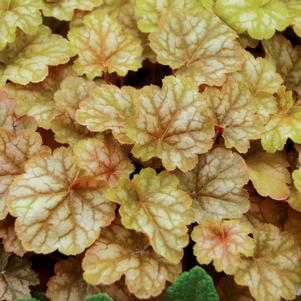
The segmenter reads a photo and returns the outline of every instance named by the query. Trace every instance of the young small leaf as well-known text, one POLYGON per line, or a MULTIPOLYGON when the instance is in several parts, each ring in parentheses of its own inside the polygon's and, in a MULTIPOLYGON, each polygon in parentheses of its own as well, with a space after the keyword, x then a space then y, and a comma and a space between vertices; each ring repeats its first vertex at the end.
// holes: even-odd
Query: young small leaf
POLYGON ((195 267, 188 272, 182 273, 177 279, 174 284, 170 286, 167 290, 166 294, 163 299, 163 301, 219 301, 219 298, 217 294, 211 277, 207 274, 205 270, 200 267, 195 267))

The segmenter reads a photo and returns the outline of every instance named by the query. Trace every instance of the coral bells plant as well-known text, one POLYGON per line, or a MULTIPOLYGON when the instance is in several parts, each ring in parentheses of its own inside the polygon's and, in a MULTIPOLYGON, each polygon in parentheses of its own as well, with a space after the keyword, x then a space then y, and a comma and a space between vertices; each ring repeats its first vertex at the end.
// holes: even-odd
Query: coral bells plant
POLYGON ((301 300, 301 0, 0 0, 0 301, 249 301, 270 301, 301 300))

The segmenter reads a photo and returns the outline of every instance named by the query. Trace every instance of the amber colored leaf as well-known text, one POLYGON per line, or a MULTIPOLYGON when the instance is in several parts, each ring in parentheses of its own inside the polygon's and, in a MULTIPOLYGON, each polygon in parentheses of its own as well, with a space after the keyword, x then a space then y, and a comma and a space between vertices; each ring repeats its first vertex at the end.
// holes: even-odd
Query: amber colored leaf
POLYGON ((256 195, 256 197, 254 196, 250 196, 250 207, 248 211, 242 216, 241 221, 250 225, 251 227, 256 228, 260 228, 266 222, 263 216, 261 206, 260 207, 262 200, 259 196, 256 195))
POLYGON ((101 291, 98 287, 90 285, 85 282, 82 277, 82 273, 81 264, 79 260, 75 258, 68 258, 70 259, 60 261, 55 264, 54 271, 55 275, 51 277, 47 284, 47 290, 46 295, 50 300, 55 301, 83 301, 87 297, 98 293, 101 291))
POLYGON ((246 162, 248 167, 248 172, 250 179, 256 190, 260 195, 264 196, 268 196, 276 200, 285 200, 289 196, 290 190, 289 185, 291 182, 290 174, 288 170, 289 164, 286 159, 284 154, 279 152, 272 154, 262 151, 259 151, 248 154, 246 158, 246 162))
POLYGON ((20 240, 18 238, 14 228, 15 223, 15 219, 10 216, 7 216, 4 220, 0 221, 0 237, 2 240, 3 247, 5 252, 10 252, 22 257, 25 253, 26 252, 23 247, 20 240))
POLYGON ((218 282, 217 291, 220 297, 220 301, 256 301, 250 294, 249 290, 248 288, 244 286, 240 286, 235 283, 233 277, 229 276, 225 276, 227 277, 224 277, 218 282))
POLYGON ((183 255, 183 249, 188 243, 187 226, 191 221, 191 199, 185 192, 177 188, 178 184, 178 180, 176 176, 164 171, 157 175, 155 169, 147 168, 141 171, 139 175, 135 175, 132 181, 123 176, 116 187, 108 189, 107 196, 110 200, 120 205, 119 212, 121 216, 121 222, 126 228, 135 230, 146 234, 150 240, 150 244, 157 253, 173 263, 178 263, 181 259, 183 255))
MULTIPOLYGON (((139 29, 143 32, 153 32, 159 30, 159 22, 160 18, 165 17, 169 10, 175 8, 180 10, 191 9, 196 9, 200 8, 200 1, 196 0, 136 0, 135 10, 138 16, 138 25, 139 29)), ((204 0, 201 0, 203 5, 204 0)))
POLYGON ((16 134, 13 133, 5 129, 0 128, 0 220, 3 220, 6 216, 8 212, 7 207, 7 203, 6 199, 9 187, 12 182, 16 176, 22 174, 24 171, 24 165, 27 160, 37 153, 42 150, 42 140, 41 136, 37 133, 30 130, 21 130, 16 134))
POLYGON ((46 16, 50 17, 54 17, 60 20, 70 21, 72 18, 75 10, 78 10, 89 11, 98 6, 104 1, 100 0, 62 0, 56 1, 50 0, 44 0, 45 2, 43 8, 43 14, 46 16))
POLYGON ((68 36, 73 53, 79 56, 74 63, 74 70, 80 75, 86 74, 88 79, 92 79, 103 74, 103 72, 116 72, 123 77, 130 71, 136 71, 141 67, 142 57, 142 48, 140 40, 132 35, 131 33, 125 32, 121 24, 116 20, 100 10, 97 10, 86 16, 83 21, 84 26, 73 28, 69 31, 68 36))
POLYGON ((1 0, 0 7, 0 50, 1 50, 9 43, 13 42, 16 37, 16 33, 17 29, 20 29, 27 34, 35 34, 39 27, 42 23, 42 18, 40 10, 43 5, 42 0, 1 0))
POLYGON ((36 83, 31 83, 27 85, 20 85, 9 83, 7 83, 3 89, 9 96, 15 100, 16 104, 15 113, 19 116, 25 115, 31 116, 35 119, 39 126, 49 130, 52 119, 58 114, 58 112, 54 98, 55 93, 60 87, 60 85, 64 78, 68 77, 74 74, 74 71, 68 65, 64 65, 50 68, 47 77, 42 82, 36 83))
POLYGON ((37 126, 37 125, 34 119, 28 116, 17 116, 16 112, 17 108, 17 105, 15 100, 6 92, 2 89, 0 89, 0 128, 3 128, 12 132, 17 132, 20 130, 26 129, 30 129, 35 130, 37 126))
POLYGON ((26 298, 30 297, 30 290, 29 286, 35 285, 39 284, 38 278, 35 272, 31 271, 31 263, 26 259, 21 259, 14 255, 10 255, 9 253, 5 253, 1 250, 0 257, 0 300, 10 301, 14 301, 20 298, 26 298))
POLYGON ((72 159, 72 152, 70 148, 61 147, 52 153, 45 152, 34 157, 26 163, 24 174, 15 178, 14 182, 10 186, 7 197, 10 214, 16 217, 16 231, 25 249, 34 251, 38 253, 50 253, 57 249, 62 253, 68 255, 80 253, 97 239, 101 228, 109 225, 114 218, 115 205, 109 202, 104 196, 105 185, 90 179, 80 177, 78 168, 72 159))
POLYGON ((134 170, 134 166, 133 166, 125 153, 121 148, 116 142, 105 139, 101 140, 96 138, 90 138, 81 140, 75 145, 73 149, 75 157, 75 161, 77 162, 78 166, 86 171, 86 174, 93 177, 93 179, 97 179, 108 182, 109 186, 112 186, 117 183, 119 178, 122 176, 128 176, 134 170))
POLYGON ((293 100, 292 91, 287 91, 283 85, 278 91, 276 99, 278 107, 277 109, 277 113, 273 114, 267 124, 265 124, 264 131, 261 136, 261 142, 262 146, 266 151, 271 152, 282 150, 286 142, 289 138, 296 143, 301 143, 301 106, 295 105, 293 100))
POLYGON ((149 244, 147 238, 143 234, 122 228, 121 226, 112 224, 109 228, 104 229, 101 235, 94 245, 86 252, 82 265, 84 272, 83 277, 87 282, 95 285, 100 284, 111 284, 117 281, 124 275, 126 284, 130 292, 140 298, 146 299, 152 296, 158 296, 164 290, 166 282, 174 282, 181 271, 181 264, 172 264, 156 254, 149 248, 149 244))
POLYGON ((252 228, 245 224, 239 222, 239 220, 229 220, 225 221, 205 221, 193 228, 191 235, 192 240, 196 242, 193 248, 194 255, 197 257, 197 261, 201 264, 208 264, 212 261, 215 268, 218 272, 224 271, 227 274, 234 274, 237 268, 240 264, 241 254, 248 256, 252 256, 254 251, 255 245, 254 240, 248 235, 252 233, 252 228))
POLYGON ((160 64, 168 65, 173 69, 177 69, 176 74, 181 74, 186 76, 193 80, 198 84, 206 84, 212 86, 220 86, 224 83, 227 74, 237 71, 242 67, 244 57, 242 48, 236 40, 237 36, 235 32, 217 17, 208 11, 172 9, 160 19, 159 30, 149 35, 150 45, 157 55, 157 59, 160 64))
POLYGON ((221 89, 210 87, 205 89, 202 95, 203 100, 208 104, 212 118, 218 127, 222 128, 222 135, 225 141, 225 146, 228 148, 236 148, 241 153, 246 153, 250 145, 250 140, 254 140, 260 138, 263 128, 259 115, 257 103, 251 92, 245 84, 240 81, 229 79, 221 89))
POLYGON ((80 125, 73 119, 67 114, 61 114, 57 116, 51 121, 50 127, 53 132, 55 135, 54 137, 56 141, 60 143, 65 144, 65 143, 70 145, 73 146, 80 140, 86 138, 84 137, 90 136, 90 134, 89 130, 85 127, 80 125))
POLYGON ((301 193, 293 186, 291 189, 290 194, 287 200, 288 204, 294 209, 300 212, 301 212, 301 193))
POLYGON ((111 129, 114 136, 120 143, 132 143, 132 140, 128 137, 126 135, 124 127, 126 126, 127 122, 134 114, 134 101, 137 93, 136 89, 129 86, 125 86, 121 88, 111 85, 104 84, 91 90, 90 97, 80 103, 80 108, 76 113, 76 120, 81 124, 87 126, 88 129, 92 131, 100 132, 111 129))
POLYGON ((264 122, 268 121, 271 114, 277 113, 277 103, 275 97, 272 95, 277 92, 281 85, 283 81, 282 77, 276 71, 274 65, 267 60, 259 57, 255 59, 252 54, 246 51, 245 54, 245 61, 241 70, 231 75, 235 80, 239 80, 248 86, 248 90, 249 89, 253 98, 256 98, 258 109, 258 113, 261 118, 264 122))
POLYGON ((240 285, 245 285, 249 287, 251 295, 258 301, 280 301, 281 297, 288 300, 294 299, 296 295, 296 288, 301 280, 301 269, 300 265, 301 253, 300 249, 292 235, 286 232, 282 232, 276 227, 266 223, 262 228, 257 230, 253 234, 256 244, 254 255, 251 259, 247 257, 243 258, 235 274, 235 282, 240 285))
POLYGON ((287 218, 286 222, 284 224, 284 230, 292 234, 294 237, 300 248, 301 248, 301 234, 300 230, 301 224, 301 213, 291 209, 288 210, 287 218))
POLYGON ((210 120, 206 107, 202 101, 196 85, 186 78, 180 77, 168 76, 163 79, 163 88, 152 85, 143 87, 138 93, 137 100, 135 103, 137 114, 128 121, 127 134, 135 143, 132 153, 143 161, 147 161, 153 157, 157 157, 161 159, 164 167, 168 170, 173 170, 176 168, 186 171, 190 170, 197 164, 197 155, 208 151, 211 147, 213 143, 214 129, 212 120, 210 120))
POLYGON ((240 218, 242 214, 246 212, 249 208, 248 192, 242 188, 248 181, 248 176, 245 162, 237 153, 221 148, 216 148, 204 155, 199 156, 199 160, 197 166, 191 171, 187 173, 177 173, 180 181, 180 188, 188 192, 193 199, 193 203, 192 207, 194 211, 195 220, 200 223, 204 220, 216 220, 240 218))
POLYGON ((287 218, 287 212, 288 206, 286 202, 282 202, 276 201, 270 198, 264 198, 266 199, 260 201, 259 206, 260 204, 260 211, 266 223, 270 223, 280 227, 283 226, 284 223, 287 218))
POLYGON ((31 82, 40 82, 48 75, 48 66, 54 66, 68 62, 71 54, 70 51, 68 41, 61 36, 56 34, 52 34, 50 29, 42 24, 35 35, 27 35, 21 32, 17 32, 16 41, 7 45, 0 53, 0 87, 4 85, 8 80, 18 84, 25 85, 31 82))
POLYGON ((276 34, 274 37, 268 40, 263 40, 262 42, 266 54, 266 58, 272 63, 273 63, 277 70, 282 76, 284 79, 285 84, 288 89, 295 90, 301 96, 301 46, 293 47, 290 41, 280 34, 276 34))
POLYGON ((72 119, 75 119, 75 115, 76 111, 79 107, 79 104, 90 96, 91 90, 97 86, 96 82, 87 80, 87 79, 75 75, 71 75, 66 77, 61 81, 59 89, 55 92, 54 97, 56 107, 59 112, 68 114, 72 119))

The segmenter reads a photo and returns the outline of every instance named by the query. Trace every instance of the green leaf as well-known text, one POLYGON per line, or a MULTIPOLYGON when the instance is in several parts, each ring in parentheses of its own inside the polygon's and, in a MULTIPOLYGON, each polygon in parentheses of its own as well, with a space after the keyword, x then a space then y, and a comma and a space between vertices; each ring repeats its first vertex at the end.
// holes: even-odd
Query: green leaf
POLYGON ((207 274, 205 270, 200 267, 196 267, 192 268, 189 272, 185 272, 180 275, 177 279, 174 284, 169 287, 165 296, 162 301, 219 301, 219 298, 214 287, 214 284, 211 277, 207 274))
POLYGON ((102 294, 104 293, 100 294, 98 294, 87 298, 83 301, 113 301, 113 299, 106 294, 102 294))

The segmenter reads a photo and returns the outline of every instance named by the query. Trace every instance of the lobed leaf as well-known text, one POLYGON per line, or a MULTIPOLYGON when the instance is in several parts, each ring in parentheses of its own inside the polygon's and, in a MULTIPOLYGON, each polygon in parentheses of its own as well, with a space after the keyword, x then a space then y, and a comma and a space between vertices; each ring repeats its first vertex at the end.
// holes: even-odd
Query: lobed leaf
POLYGON ((277 96, 277 100, 278 106, 277 113, 272 115, 271 119, 269 121, 265 126, 264 131, 261 137, 261 143, 263 148, 268 152, 274 152, 280 150, 282 150, 286 142, 289 138, 296 143, 301 143, 301 137, 300 133, 301 125, 301 107, 297 105, 294 105, 294 101, 292 95, 292 91, 286 91, 283 85, 279 90, 277 96))
POLYGON ((276 71, 276 69, 272 63, 265 59, 258 57, 255 59, 249 52, 245 52, 245 61, 241 70, 231 75, 235 80, 238 80, 247 85, 251 93, 252 97, 257 102, 257 106, 258 114, 264 123, 269 120, 271 114, 277 113, 277 102, 273 94, 277 93, 278 90, 283 82, 282 77, 276 71))
POLYGON ((8 301, 14 301, 19 298, 30 298, 30 290, 29 286, 40 284, 36 273, 31 270, 31 263, 25 259, 21 259, 14 255, 10 255, 9 253, 4 253, 1 250, 0 261, 0 268, 1 272, 0 281, 0 299, 8 301))
POLYGON ((215 9, 216 12, 222 19, 239 33, 247 32, 251 37, 259 40, 262 39, 269 39, 274 35, 276 30, 283 31, 289 24, 289 14, 287 6, 280 0, 265 0, 261 1, 247 0, 240 1, 238 0, 216 0, 215 9))
POLYGON ((31 82, 40 82, 48 75, 48 66, 54 66, 68 62, 70 57, 70 51, 68 41, 59 35, 52 34, 50 29, 45 26, 40 26, 36 34, 32 35, 27 35, 21 32, 17 32, 16 40, 12 43, 8 44, 0 53, 0 88, 9 80, 18 84, 25 85, 31 82))
POLYGON ((159 31, 160 27, 159 26, 160 18, 165 16, 169 11, 171 9, 176 8, 180 10, 187 9, 192 9, 190 10, 201 8, 200 3, 196 0, 188 1, 190 0, 177 0, 173 1, 169 0, 136 0, 135 10, 139 17, 137 24, 139 28, 142 32, 150 32, 159 31))
POLYGON ((125 127, 134 114, 134 102, 137 93, 136 89, 129 86, 125 86, 121 88, 111 85, 104 84, 93 89, 92 90, 89 98, 81 102, 79 110, 76 113, 76 120, 81 124, 87 126, 88 129, 92 131, 101 132, 110 129, 114 137, 121 143, 127 143, 131 145, 132 141, 126 134, 125 127))
POLYGON ((289 89, 295 90, 301 96, 301 90, 300 86, 301 80, 301 73, 300 69, 301 63, 301 46, 293 47, 290 41, 280 34, 276 34, 272 39, 262 41, 263 46, 266 54, 266 58, 274 65, 283 78, 286 86, 289 89))
POLYGON ((131 292, 139 298, 147 298, 159 295, 163 290, 167 281, 173 282, 181 271, 181 264, 171 264, 163 258, 159 256, 150 249, 148 241, 144 235, 140 233, 122 228, 121 226, 112 224, 109 228, 104 229, 98 240, 86 253, 82 264, 84 272, 83 277, 87 282, 95 285, 100 283, 105 284, 110 284, 115 282, 125 275, 125 282, 130 292, 131 292))
POLYGON ((16 177, 24 172, 24 166, 27 161, 36 154, 45 148, 41 146, 42 144, 42 140, 41 136, 37 133, 30 130, 21 130, 16 134, 13 133, 3 128, 0 128, 0 220, 2 220, 6 217, 8 212, 7 203, 7 199, 8 191, 9 187, 13 181, 16 177))
POLYGON ((78 166, 86 171, 86 174, 92 177, 101 181, 106 181, 110 187, 115 185, 118 181, 121 176, 127 176, 134 171, 134 167, 124 152, 118 144, 113 141, 96 139, 97 138, 89 138, 81 140, 75 145, 73 149, 75 157, 75 161, 77 162, 78 166))
POLYGON ((240 223, 239 220, 229 220, 220 222, 205 221, 193 228, 191 235, 192 240, 196 242, 193 248, 194 255, 197 257, 197 261, 201 264, 208 264, 212 261, 215 268, 218 272, 224 271, 227 274, 234 274, 241 262, 241 254, 248 256, 252 256, 254 251, 255 245, 254 240, 248 235, 252 233, 252 228, 245 224, 240 223))
POLYGON ((94 8, 102 4, 103 0, 70 0, 50 1, 44 0, 43 13, 45 16, 50 17, 54 17, 60 20, 70 21, 72 18, 75 10, 91 11, 94 8))
POLYGON ((9 83, 6 84, 3 89, 16 103, 15 113, 19 116, 26 115, 34 118, 40 127, 41 127, 49 130, 52 119, 59 113, 58 109, 59 105, 56 105, 54 98, 54 94, 60 87, 61 82, 68 76, 73 74, 72 69, 68 66, 59 66, 50 68, 47 77, 42 82, 36 83, 31 83, 27 85, 20 85, 9 83))
POLYGON ((102 76, 103 72, 117 72, 118 75, 125 76, 131 70, 136 71, 141 67, 142 57, 142 48, 140 40, 129 33, 124 31, 120 23, 100 10, 96 10, 85 17, 83 21, 84 25, 77 28, 72 28, 68 33, 68 37, 73 53, 79 56, 75 61, 73 66, 76 72, 80 75, 86 74, 89 79, 93 79, 98 76, 102 76))
POLYGON ((248 167, 248 171, 250 179, 253 185, 259 194, 263 196, 268 196, 276 200, 285 200, 289 196, 290 190, 289 185, 291 182, 290 174, 288 170, 289 164, 285 158, 284 154, 278 152, 273 154, 261 151, 256 152, 252 153, 246 157, 246 162, 248 167))
POLYGON ((211 116, 215 123, 215 125, 222 129, 222 135, 225 141, 225 145, 228 149, 234 147, 241 153, 246 153, 250 146, 250 140, 254 140, 260 138, 263 131, 263 125, 260 119, 260 115, 258 111, 258 104, 250 91, 245 84, 239 81, 231 79, 224 84, 225 85, 221 89, 210 87, 205 89, 205 90, 202 94, 202 99, 208 106, 211 113, 211 116))
POLYGON ((2 0, 0 4, 0 34, 1 32, 0 41, 0 51, 5 48, 8 43, 12 43, 16 39, 16 35, 17 29, 21 30, 25 33, 31 35, 36 33, 42 23, 42 18, 40 10, 43 5, 42 0, 2 0))
POLYGON ((5 252, 10 253, 10 252, 15 254, 20 257, 23 257, 26 251, 24 249, 19 238, 18 238, 14 228, 15 224, 15 219, 9 216, 7 216, 4 220, 0 221, 0 237, 2 240, 3 248, 5 252))
POLYGON ((163 79, 163 86, 161 89, 153 85, 145 87, 138 91, 137 101, 135 103, 137 114, 129 120, 126 130, 127 135, 136 143, 132 151, 134 156, 146 161, 154 157, 160 158, 164 167, 168 170, 173 170, 176 168, 186 171, 190 170, 197 164, 197 155, 206 152, 212 147, 214 132, 213 124, 208 115, 207 110, 202 102, 197 86, 186 78, 180 77, 168 76, 163 79))
POLYGON ((253 235, 256 242, 255 252, 253 258, 243 258, 235 274, 235 280, 238 285, 248 285, 251 295, 258 301, 280 301, 281 297, 285 299, 294 299, 296 295, 296 287, 300 282, 300 262, 301 254, 300 249, 292 236, 286 232, 282 232, 276 227, 267 223, 262 228, 257 230, 253 235))
POLYGON ((102 227, 109 225, 114 218, 115 205, 109 202, 104 196, 105 184, 79 175, 79 169, 72 159, 72 152, 70 148, 61 147, 52 153, 44 152, 34 157, 26 163, 24 174, 15 178, 14 182, 10 186, 7 197, 9 213, 16 217, 16 231, 25 249, 39 253, 50 253, 57 249, 62 253, 68 255, 79 254, 96 240, 102 227))
POLYGON ((160 19, 159 30, 149 35, 150 45, 157 55, 157 59, 160 64, 167 65, 173 69, 177 69, 176 74, 185 76, 199 84, 204 84, 212 86, 222 86, 226 79, 226 75, 239 70, 242 66, 244 57, 242 48, 236 40, 237 36, 234 31, 213 14, 205 10, 190 10, 170 9, 169 12, 160 19))
POLYGON ((135 175, 132 181, 123 176, 116 187, 108 189, 107 196, 110 200, 120 205, 119 211, 121 218, 121 222, 126 228, 135 230, 146 234, 150 241, 150 244, 157 253, 165 258, 172 263, 179 263, 183 255, 183 249, 188 243, 187 225, 191 222, 191 199, 185 192, 177 188, 178 184, 178 180, 176 176, 164 171, 157 175, 155 171, 149 167, 141 171, 139 175, 135 175))
POLYGON ((238 154, 222 148, 216 148, 208 153, 199 157, 198 164, 192 171, 185 173, 177 173, 180 181, 180 188, 188 192, 193 199, 192 207, 194 212, 194 217, 196 222, 200 223, 204 220, 219 220, 240 218, 242 214, 248 211, 250 204, 248 198, 248 192, 242 188, 248 181, 248 176, 245 162, 238 154))

